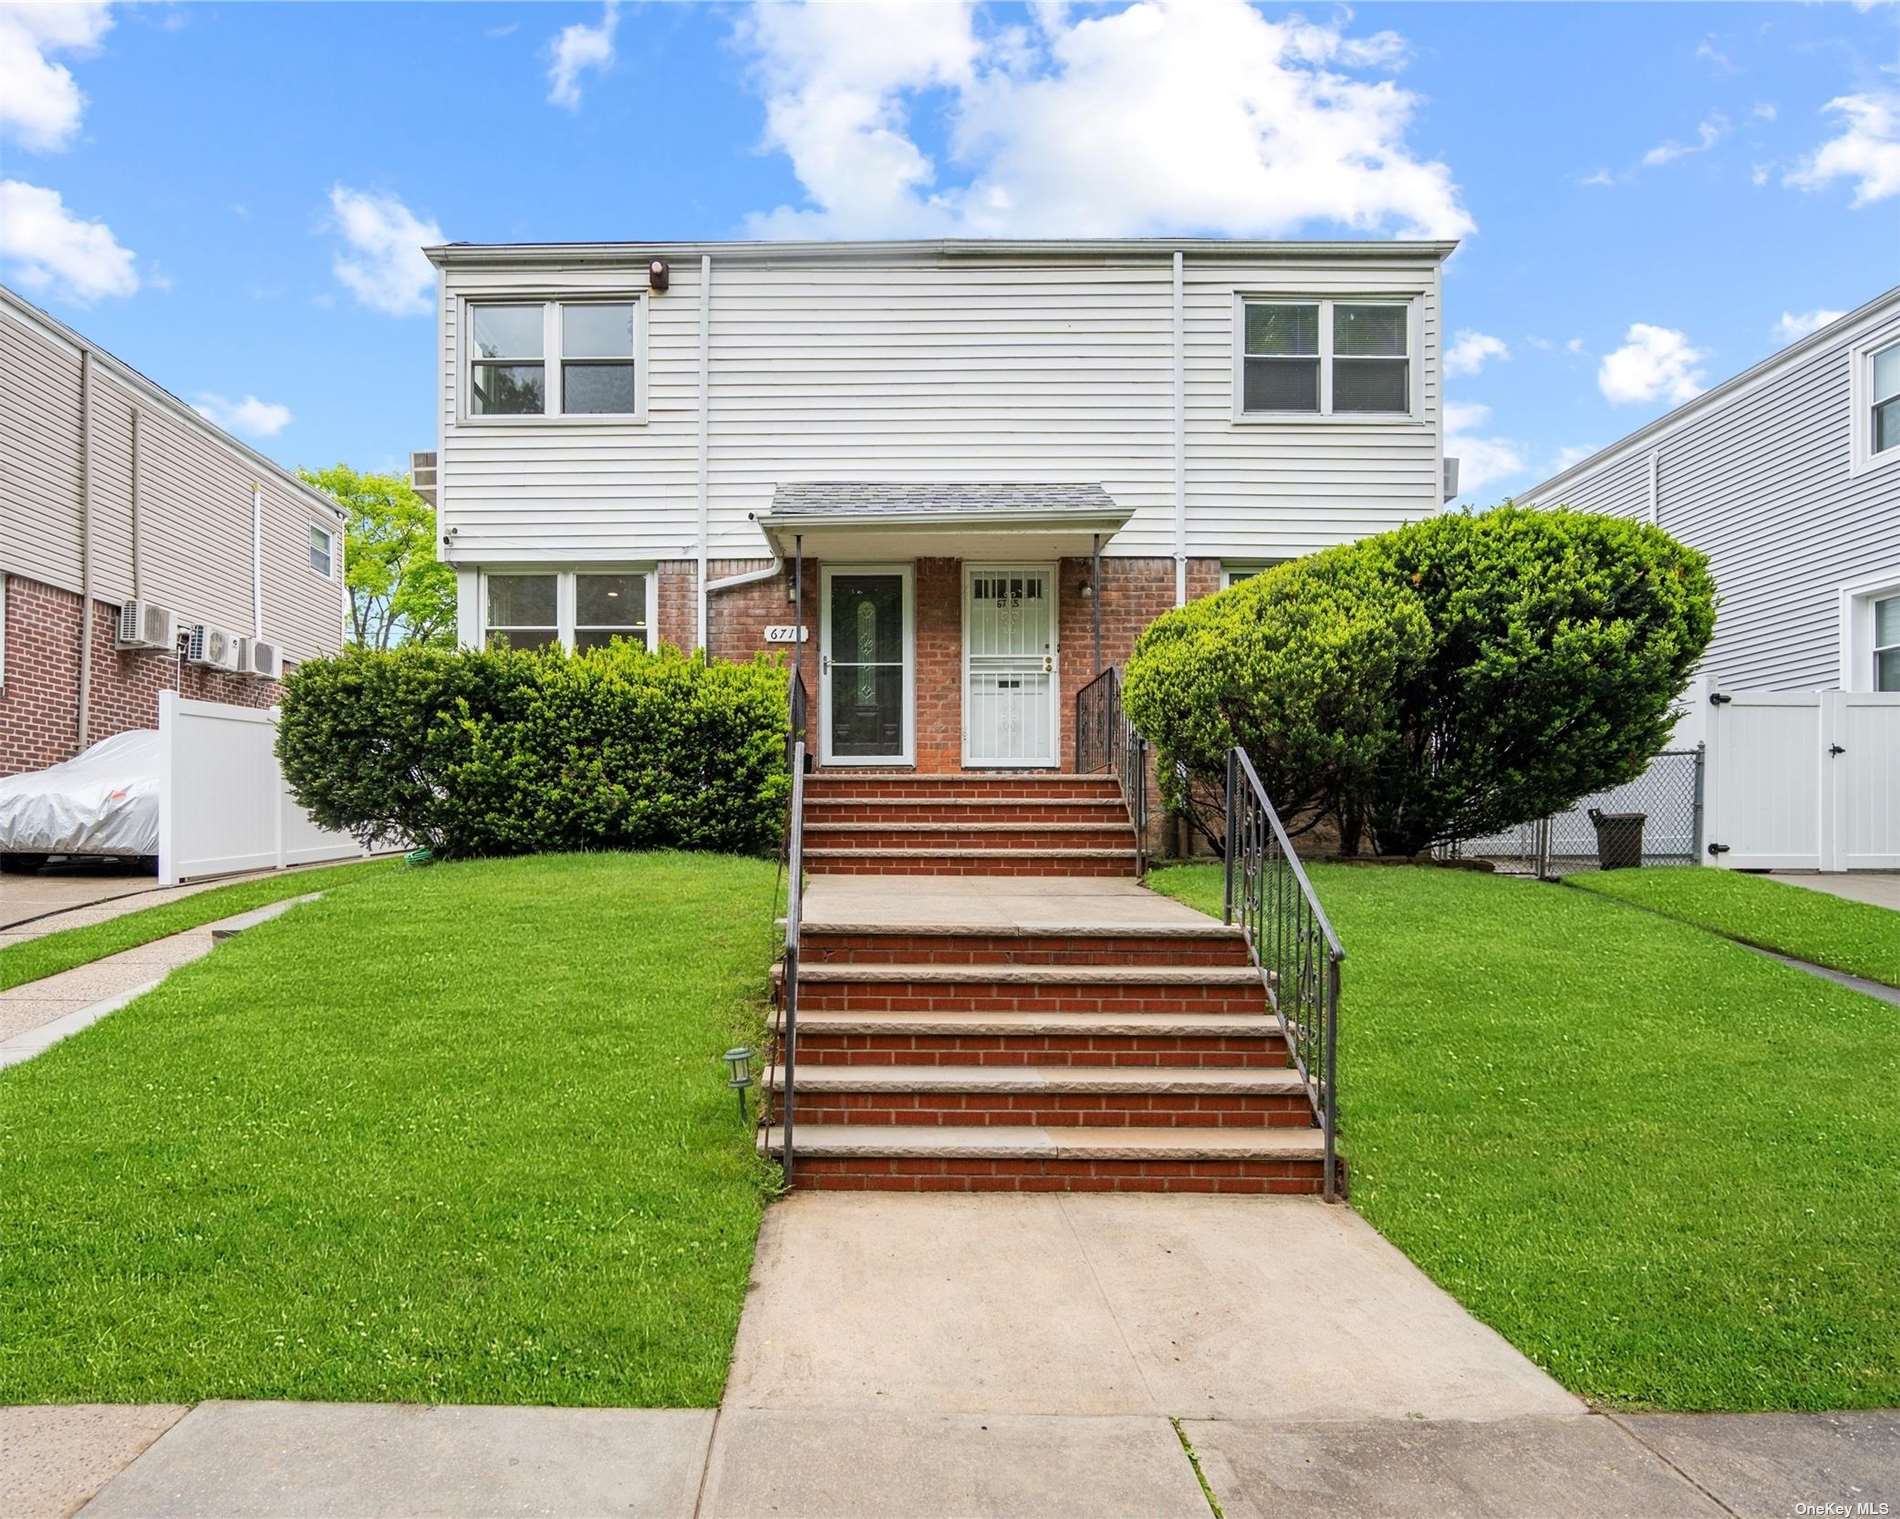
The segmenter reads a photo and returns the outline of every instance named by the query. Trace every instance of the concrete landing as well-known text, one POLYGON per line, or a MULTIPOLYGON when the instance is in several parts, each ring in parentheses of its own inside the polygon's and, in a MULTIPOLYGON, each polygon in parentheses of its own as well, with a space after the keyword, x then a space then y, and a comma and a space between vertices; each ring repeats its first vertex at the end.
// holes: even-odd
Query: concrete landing
POLYGON ((809 931, 865 927, 940 930, 944 928, 1053 929, 1088 932, 1137 929, 1218 930, 1219 921, 1122 877, 920 876, 818 875, 811 877, 803 901, 803 924, 809 931))

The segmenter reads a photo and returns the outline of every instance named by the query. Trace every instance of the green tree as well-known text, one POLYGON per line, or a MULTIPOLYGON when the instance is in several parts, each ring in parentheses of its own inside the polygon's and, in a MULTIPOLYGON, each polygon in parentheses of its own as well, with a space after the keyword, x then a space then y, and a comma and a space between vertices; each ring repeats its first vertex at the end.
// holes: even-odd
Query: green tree
POLYGON ((362 473, 341 463, 321 471, 300 470, 300 477, 332 497, 348 511, 345 553, 345 581, 351 597, 351 643, 382 651, 401 645, 451 648, 456 638, 456 589, 453 569, 437 559, 435 510, 398 474, 362 473))

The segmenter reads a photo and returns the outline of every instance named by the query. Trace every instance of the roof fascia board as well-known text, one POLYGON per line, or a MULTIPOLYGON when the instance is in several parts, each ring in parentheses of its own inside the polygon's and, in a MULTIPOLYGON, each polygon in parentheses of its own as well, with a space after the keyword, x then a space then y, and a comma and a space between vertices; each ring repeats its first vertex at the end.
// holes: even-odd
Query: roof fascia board
POLYGON ((1590 455, 1575 464, 1518 494, 1515 501, 1534 505, 1539 497, 1560 492, 1602 469, 1624 461, 1633 451, 1653 446, 1722 405, 1741 398, 1776 379, 1829 346, 1852 342, 1883 322, 1900 315, 1900 286, 1896 286, 1836 320, 1590 455))
POLYGON ((1276 241, 1180 238, 1176 239, 975 240, 780 242, 442 244, 423 248, 429 260, 441 267, 598 263, 627 264, 655 258, 683 259, 709 256, 717 260, 772 262, 899 258, 959 260, 1098 257, 1170 259, 1177 249, 1190 259, 1203 256, 1294 261, 1304 259, 1441 262, 1458 246, 1455 241, 1388 240, 1276 241))
POLYGON ((91 352, 94 362, 151 403, 293 489, 308 505, 319 506, 341 522, 347 520, 347 512, 334 500, 201 415, 181 399, 45 311, 0 284, 0 313, 78 352, 91 352))

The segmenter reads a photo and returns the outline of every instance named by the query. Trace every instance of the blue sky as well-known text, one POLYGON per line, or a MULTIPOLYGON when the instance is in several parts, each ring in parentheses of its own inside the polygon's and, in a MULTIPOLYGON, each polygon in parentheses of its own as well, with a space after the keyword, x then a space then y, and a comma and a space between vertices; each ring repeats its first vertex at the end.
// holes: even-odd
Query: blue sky
POLYGON ((421 239, 669 239, 775 235, 1461 235, 1447 278, 1448 328, 1461 337, 1447 414, 1477 500, 1497 500, 1771 352, 1808 323, 1900 284, 1900 5, 1368 5, 1356 9, 1150 2, 1089 7, 556 5, 0 5, 0 277, 286 463, 393 468, 433 441, 429 281, 413 250, 421 239))

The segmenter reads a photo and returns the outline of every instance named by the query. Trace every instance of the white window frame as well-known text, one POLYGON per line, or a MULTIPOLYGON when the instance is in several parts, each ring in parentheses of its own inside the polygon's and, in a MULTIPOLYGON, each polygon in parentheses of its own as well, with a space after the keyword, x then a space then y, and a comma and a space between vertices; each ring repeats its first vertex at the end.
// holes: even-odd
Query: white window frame
MULTIPOLYGON (((313 562, 309 564, 310 572, 327 582, 332 582, 337 578, 338 546, 338 535, 335 528, 313 520, 308 523, 309 535, 322 534, 326 542, 325 557, 330 569, 320 572, 313 562)), ((309 545, 307 539, 307 563, 309 545)))
POLYGON ((1839 632, 1839 684, 1841 689, 1852 692, 1874 692, 1874 603, 1900 595, 1900 564, 1881 573, 1843 586, 1840 590, 1839 632))
POLYGON ((1231 418, 1237 425, 1417 425, 1422 423, 1425 376, 1420 298, 1416 296, 1386 294, 1312 294, 1236 290, 1232 308, 1231 418), (1336 305, 1405 307, 1407 314, 1408 409, 1401 411, 1335 411, 1333 405, 1333 309, 1336 305), (1246 308, 1251 305, 1314 306, 1319 307, 1319 411, 1250 411, 1245 408, 1246 308))
POLYGON ((456 340, 460 357, 458 368, 458 425, 473 428, 566 425, 644 425, 648 419, 648 397, 650 377, 648 330, 648 293, 644 290, 602 290, 562 293, 493 291, 458 300, 456 340), (563 412, 563 367, 561 310, 565 306, 630 304, 634 306, 634 329, 631 361, 634 367, 635 410, 628 413, 582 413, 569 415, 563 412), (471 411, 472 369, 481 358, 474 352, 473 309, 484 306, 538 306, 543 308, 544 413, 538 414, 484 414, 471 411))
POLYGON ((1850 457, 1849 464, 1850 476, 1900 467, 1900 447, 1889 448, 1878 453, 1873 450, 1873 404, 1872 373, 1875 356, 1891 348, 1900 347, 1900 332, 1889 327, 1880 334, 1856 343, 1849 352, 1850 457))
POLYGON ((1226 590, 1237 584, 1288 562, 1286 558, 1223 560, 1221 567, 1221 589, 1226 590))
POLYGON ((554 565, 538 563, 487 566, 474 579, 476 648, 487 648, 489 632, 487 597, 488 580, 492 576, 553 575, 556 580, 556 630, 559 643, 565 652, 574 653, 578 605, 577 576, 593 574, 636 575, 644 581, 646 614, 645 645, 650 652, 657 649, 659 615, 657 570, 652 564, 591 563, 576 565, 554 565))

